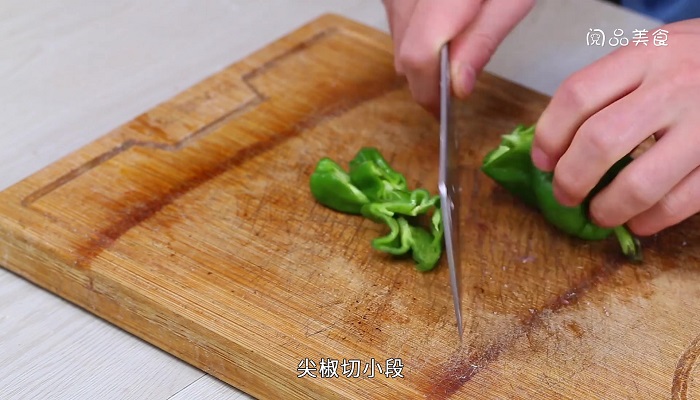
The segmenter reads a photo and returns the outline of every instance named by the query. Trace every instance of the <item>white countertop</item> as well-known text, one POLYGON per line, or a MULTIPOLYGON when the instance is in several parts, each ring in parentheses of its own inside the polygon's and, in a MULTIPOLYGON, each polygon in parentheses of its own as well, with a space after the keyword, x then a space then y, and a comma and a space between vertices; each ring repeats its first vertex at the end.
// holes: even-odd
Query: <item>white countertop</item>
MULTIPOLYGON (((4 189, 241 58, 325 12, 338 13, 386 31, 387 25, 380 0, 61 0, 0 0, 0 157, 3 161, 0 189, 4 189)), ((12 274, 0 268, 0 398, 9 399, 227 399, 249 398, 235 389, 12 274)), ((623 29, 629 38, 633 29, 652 29, 658 22, 596 0, 540 0, 534 10, 505 42, 486 69, 543 93, 552 94, 560 82, 569 74, 612 50, 611 46, 593 47, 585 45, 589 28, 601 28, 610 36, 615 29, 623 29)))

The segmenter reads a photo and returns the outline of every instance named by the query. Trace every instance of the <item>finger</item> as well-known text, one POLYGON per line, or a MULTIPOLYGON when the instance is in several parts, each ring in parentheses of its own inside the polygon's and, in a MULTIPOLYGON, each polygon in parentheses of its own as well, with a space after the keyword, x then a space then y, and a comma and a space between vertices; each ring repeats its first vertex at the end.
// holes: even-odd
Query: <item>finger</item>
POLYGON ((657 203, 652 207, 646 211, 630 220, 627 225, 634 233, 640 236, 647 236, 652 235, 662 230, 677 224, 692 216, 700 211, 700 201, 696 200, 700 197, 700 168, 694 170, 677 185, 657 203))
POLYGON ((399 62, 408 79, 410 89, 415 100, 420 104, 426 107, 433 107, 437 104, 439 96, 439 52, 442 46, 464 29, 475 18, 482 0, 419 0, 416 4, 407 29, 404 34, 399 51, 399 62))
POLYGON ((474 21, 467 29, 454 38, 451 44, 451 50, 453 85, 453 89, 457 97, 464 98, 472 91, 477 75, 481 72, 504 39, 509 33, 527 14, 535 4, 534 0, 488 0, 484 4, 474 21))
POLYGON ((603 190, 592 201, 590 207, 591 216, 598 225, 606 227, 612 227, 624 224, 629 220, 649 209, 657 203, 700 164, 700 155, 697 151, 697 144, 696 135, 691 126, 670 130, 647 151, 640 156, 627 167, 603 190))
POLYGON ((633 150, 643 141, 657 132, 669 126, 673 122, 674 107, 659 107, 659 91, 653 84, 651 89, 641 87, 598 112, 584 122, 576 133, 570 145, 558 162, 554 171, 554 192, 557 199, 564 205, 573 206, 581 203, 611 166, 633 150))
POLYGON ((404 73, 399 62, 398 55, 400 46, 403 40, 404 34, 414 10, 416 4, 418 0, 383 0, 386 12, 390 30, 393 39, 394 61, 396 71, 400 74, 404 73))
POLYGON ((558 88, 547 107, 538 120, 532 150, 533 163, 541 170, 552 171, 560 157, 564 154, 580 126, 590 117, 600 110, 631 92, 641 84, 645 73, 645 66, 648 61, 643 59, 642 52, 631 48, 623 48, 604 57, 598 61, 572 75, 558 88))

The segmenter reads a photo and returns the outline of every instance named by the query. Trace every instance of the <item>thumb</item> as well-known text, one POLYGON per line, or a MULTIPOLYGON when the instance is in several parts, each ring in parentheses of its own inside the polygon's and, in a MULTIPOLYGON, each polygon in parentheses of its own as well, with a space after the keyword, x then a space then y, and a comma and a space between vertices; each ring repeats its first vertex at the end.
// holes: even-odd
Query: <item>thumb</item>
POLYGON ((512 30, 529 12, 535 4, 535 0, 488 0, 484 5, 474 21, 468 28, 454 39, 451 44, 451 58, 453 89, 457 97, 464 98, 472 91, 478 74, 482 71, 504 39, 512 30))
POLYGON ((443 44, 452 39, 466 28, 477 14, 483 0, 419 0, 416 4, 409 23, 398 51, 398 64, 401 70, 406 74, 413 97, 420 104, 424 106, 434 106, 439 98, 439 52, 443 44))

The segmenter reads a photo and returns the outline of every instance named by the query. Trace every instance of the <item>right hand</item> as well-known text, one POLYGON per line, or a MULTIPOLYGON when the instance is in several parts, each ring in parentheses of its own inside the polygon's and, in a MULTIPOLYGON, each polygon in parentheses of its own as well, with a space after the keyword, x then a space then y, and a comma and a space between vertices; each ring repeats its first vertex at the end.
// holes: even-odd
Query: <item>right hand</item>
POLYGON ((477 76, 489 61, 499 45, 508 34, 528 13, 534 5, 535 0, 383 0, 394 44, 395 66, 398 73, 406 76, 413 98, 425 108, 437 115, 439 108, 439 51, 444 44, 451 40, 451 69, 452 91, 459 98, 464 98, 472 91, 477 76))

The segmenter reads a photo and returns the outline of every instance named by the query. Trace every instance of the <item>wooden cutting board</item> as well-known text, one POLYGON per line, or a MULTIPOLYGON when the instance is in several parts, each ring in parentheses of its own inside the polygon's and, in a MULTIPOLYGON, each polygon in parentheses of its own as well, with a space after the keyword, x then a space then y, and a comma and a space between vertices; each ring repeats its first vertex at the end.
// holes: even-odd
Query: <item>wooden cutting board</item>
POLYGON ((645 240, 645 261, 641 266, 625 263, 613 239, 590 244, 561 235, 479 172, 480 159, 517 123, 534 123, 548 100, 542 95, 485 73, 469 100, 457 104, 458 130, 463 133, 463 267, 465 340, 459 345, 445 258, 433 272, 417 273, 410 259, 395 259, 371 249, 370 241, 385 232, 381 225, 318 206, 308 191, 308 178, 320 157, 329 156, 345 166, 361 146, 377 146, 414 187, 423 186, 436 193, 438 142, 436 121, 412 101, 404 81, 394 75, 391 40, 386 34, 329 14, 283 38, 12 187, 0 194, 0 253, 6 268, 207 372, 259 398, 422 399, 626 399, 697 398, 700 389, 694 368, 700 351, 700 280, 697 219, 645 240), (307 362, 312 375, 300 377, 307 362))

